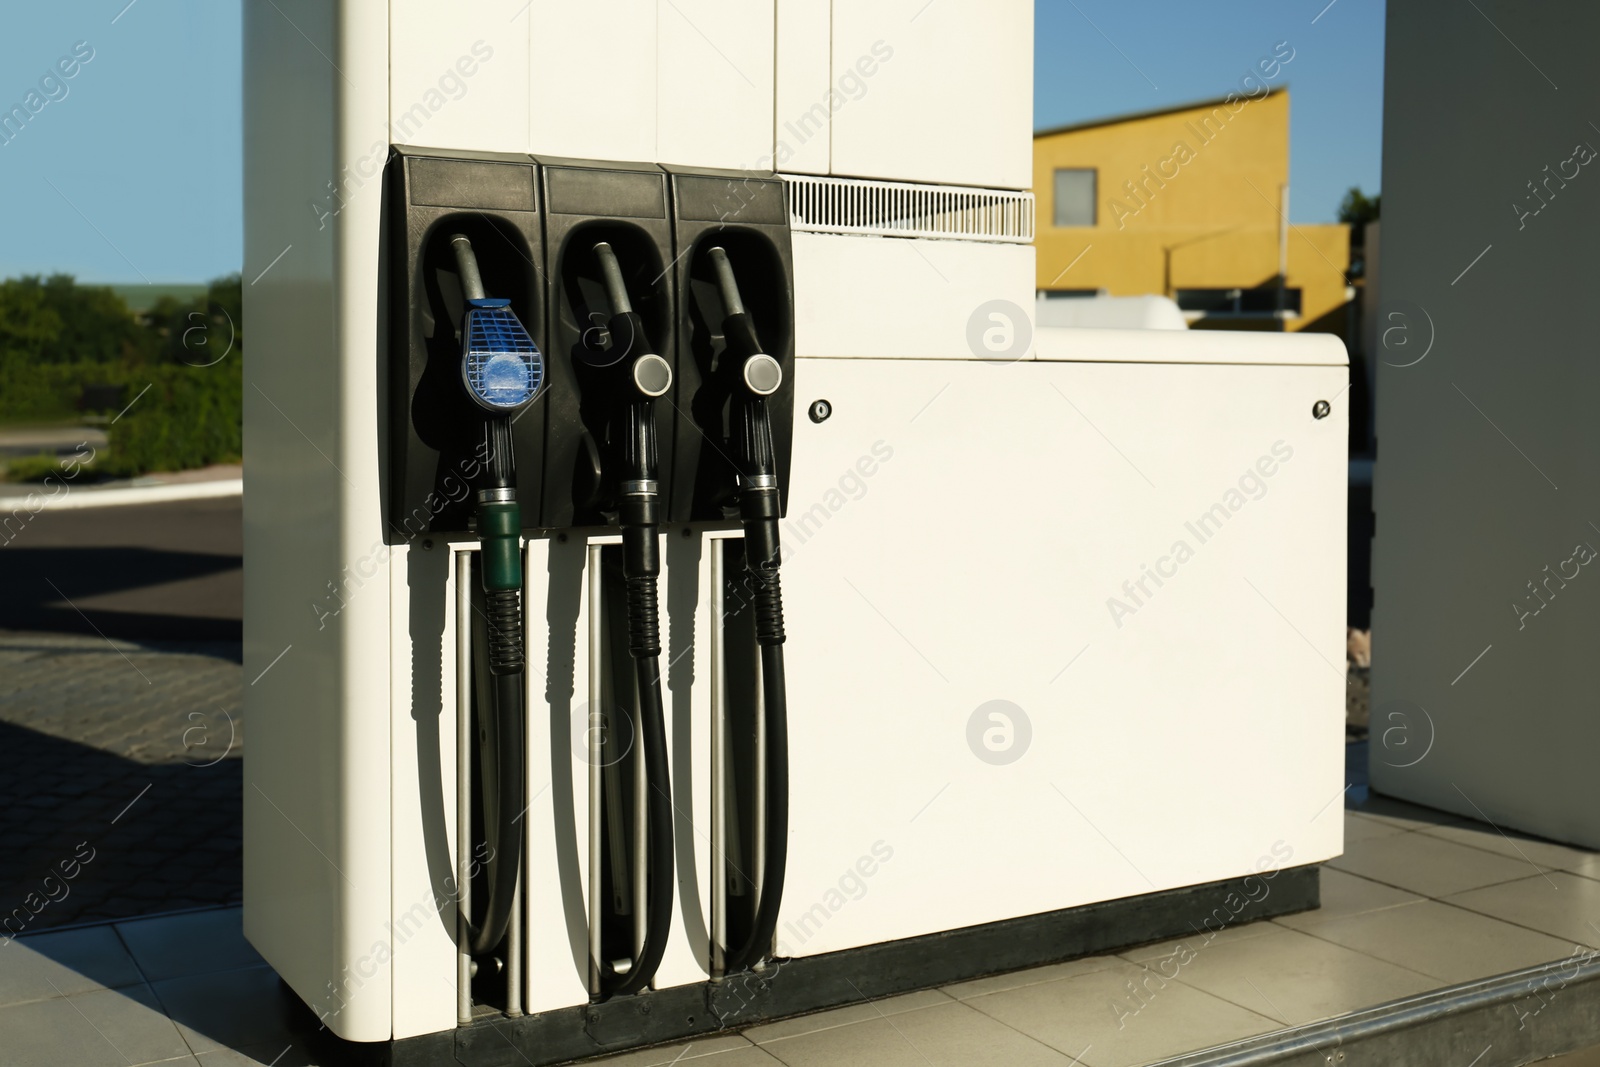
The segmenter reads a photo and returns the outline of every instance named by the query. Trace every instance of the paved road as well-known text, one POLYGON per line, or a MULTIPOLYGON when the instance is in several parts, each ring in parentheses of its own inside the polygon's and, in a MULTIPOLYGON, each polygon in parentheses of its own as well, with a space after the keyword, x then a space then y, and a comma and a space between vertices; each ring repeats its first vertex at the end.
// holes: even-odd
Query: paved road
POLYGON ((191 905, 235 902, 240 897, 240 801, 243 724, 240 718, 241 532, 239 500, 235 499, 39 513, 0 547, 0 750, 0 923, 12 933, 95 918, 124 917, 191 905))
POLYGON ((0 630, 41 631, 95 635, 133 640, 240 641, 242 613, 242 524, 239 497, 160 504, 41 512, 30 517, 25 510, 0 515, 0 590, 0 630))

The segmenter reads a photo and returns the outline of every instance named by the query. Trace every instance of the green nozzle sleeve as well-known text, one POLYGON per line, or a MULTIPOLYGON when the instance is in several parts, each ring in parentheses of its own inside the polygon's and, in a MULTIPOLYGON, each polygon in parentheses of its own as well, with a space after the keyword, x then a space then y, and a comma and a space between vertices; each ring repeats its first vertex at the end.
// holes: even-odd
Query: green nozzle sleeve
POLYGON ((478 529, 483 557, 483 582, 485 590, 520 590, 523 582, 520 548, 520 508, 516 502, 494 502, 480 505, 478 511, 478 529))

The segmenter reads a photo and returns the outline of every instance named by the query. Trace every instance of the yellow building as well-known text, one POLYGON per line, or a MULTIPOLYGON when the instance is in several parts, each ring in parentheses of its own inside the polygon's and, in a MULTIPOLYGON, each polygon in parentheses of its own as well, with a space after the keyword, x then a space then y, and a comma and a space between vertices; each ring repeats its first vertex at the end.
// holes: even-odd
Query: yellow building
POLYGON ((1034 184, 1038 206, 1037 253, 1039 291, 1064 295, 1103 293, 1115 296, 1161 294, 1174 298, 1194 327, 1344 331, 1350 237, 1346 224, 1291 225, 1287 223, 1289 126, 1289 96, 1285 86, 1251 96, 1236 94, 1217 100, 1040 131, 1034 141, 1034 184))

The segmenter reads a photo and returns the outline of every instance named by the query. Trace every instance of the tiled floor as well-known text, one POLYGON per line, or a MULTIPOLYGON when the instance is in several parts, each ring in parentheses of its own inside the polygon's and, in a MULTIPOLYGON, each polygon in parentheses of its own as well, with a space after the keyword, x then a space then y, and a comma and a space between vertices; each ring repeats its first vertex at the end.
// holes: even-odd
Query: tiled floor
POLYGON ((172 1065, 273 1064, 286 1067, 311 1063, 291 1049, 290 1019, 298 1010, 275 975, 241 937, 238 908, 224 908, 29 936, 0 943, 0 1060, 6 1067, 172 1065))
MULTIPOLYGON (((1347 853, 1324 868, 1321 910, 1098 957, 977 980, 769 1024, 676 1047, 646 1050, 598 1061, 608 1067, 647 1067, 694 1061, 713 1067, 875 1065, 917 1067, 1046 1066, 1127 1067, 1570 955, 1575 945, 1600 946, 1600 855, 1502 834, 1492 828, 1385 800, 1346 814, 1347 853)), ((0 1056, 9 1067, 173 1065, 307 1067, 315 1061, 290 1026, 306 1015, 240 936, 234 908, 36 935, 0 945, 0 1056)), ((1600 1063, 1581 1054, 1561 1063, 1600 1063)))
MULTIPOLYGON (((123 599, 109 612, 105 601, 64 584, 60 595, 74 598, 96 621, 77 616, 77 626, 106 626, 107 635, 0 631, 0 862, 0 882, 13 902, 48 874, 64 875, 70 886, 28 917, 25 932, 240 901, 244 722, 237 712, 243 683, 237 642, 140 643, 124 640, 107 617, 176 619, 177 615, 140 614, 123 599)), ((56 598, 26 554, 0 560, 0 619, 38 592, 56 598), (22 591, 25 579, 39 588, 22 591)), ((237 556, 132 549, 118 550, 205 573, 238 565, 237 556)), ((191 587, 208 579, 171 575, 153 588, 191 587)), ((39 547, 59 561, 83 549, 39 547)), ((85 510, 53 516, 101 514, 85 510)), ((50 531, 29 527, 29 536, 50 531)))

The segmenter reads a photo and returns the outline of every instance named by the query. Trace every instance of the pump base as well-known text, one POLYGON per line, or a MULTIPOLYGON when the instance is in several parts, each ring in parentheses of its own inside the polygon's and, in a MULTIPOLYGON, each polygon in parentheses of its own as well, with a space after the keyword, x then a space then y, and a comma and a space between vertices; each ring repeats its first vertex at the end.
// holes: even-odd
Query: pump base
POLYGON ((540 1067, 655 1045, 998 973, 1042 965, 1217 928, 1218 916, 1231 916, 1228 925, 1314 909, 1320 905, 1320 864, 1282 869, 1268 881, 1256 875, 1093 904, 777 963, 762 976, 748 971, 719 982, 696 983, 594 1005, 576 1006, 513 1019, 496 1014, 455 1030, 378 1044, 338 1043, 343 1062, 399 1067, 461 1064, 476 1067, 540 1067), (1246 902, 1237 913, 1228 905, 1246 902))

